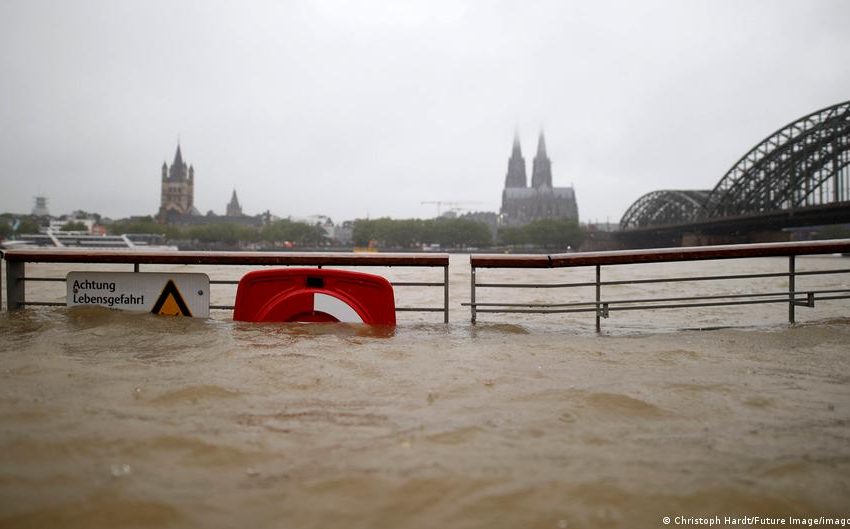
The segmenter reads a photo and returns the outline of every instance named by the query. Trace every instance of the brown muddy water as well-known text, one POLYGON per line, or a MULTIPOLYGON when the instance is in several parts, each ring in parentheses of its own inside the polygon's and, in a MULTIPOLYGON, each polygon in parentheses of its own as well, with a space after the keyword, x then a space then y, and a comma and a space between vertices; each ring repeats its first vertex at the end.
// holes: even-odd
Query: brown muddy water
MULTIPOLYGON (((224 310, 205 320, 157 317, 90 308, 34 308, 0 315, 0 528, 228 527, 363 528, 531 528, 664 527, 663 517, 758 516, 850 519, 850 301, 823 302, 813 309, 798 308, 799 324, 787 325, 787 305, 614 313, 596 336, 591 315, 483 315, 475 327, 459 303, 468 299, 468 259, 452 256, 452 323, 444 325, 439 314, 402 314, 396 330, 329 324, 295 325, 234 323, 224 310)), ((784 259, 604 269, 607 278, 786 270, 784 259)), ((652 295, 787 289, 787 283, 776 278, 739 284, 653 287, 652 295)), ((585 280, 578 271, 484 271, 482 280, 585 280)), ((441 289, 399 289, 399 304, 441 304, 441 289)), ((798 258, 797 269, 848 268, 845 257, 798 258)), ((64 284, 29 284, 29 299, 62 300, 64 284)), ((440 271, 376 270, 395 279, 439 280, 440 271)), ((849 288, 846 277, 800 279, 797 284, 849 288)), ((41 265, 28 268, 28 275, 62 275, 73 268, 41 265)), ((485 291, 478 299, 520 299, 524 294, 485 291)), ((574 294, 534 291, 530 299, 561 300, 574 294)), ((610 295, 647 294, 646 287, 623 287, 610 295)), ((211 275, 239 276, 244 269, 207 269, 211 275)), ((231 303, 232 290, 214 294, 213 303, 231 303)))

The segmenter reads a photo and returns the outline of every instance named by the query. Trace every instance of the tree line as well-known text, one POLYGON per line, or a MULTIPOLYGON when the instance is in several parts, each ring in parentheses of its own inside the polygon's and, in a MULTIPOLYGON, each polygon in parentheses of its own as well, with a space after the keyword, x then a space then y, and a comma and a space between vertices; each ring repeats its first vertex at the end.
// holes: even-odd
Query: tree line
MULTIPOLYGON (((584 237, 584 232, 575 221, 564 219, 541 220, 522 226, 498 228, 495 236, 486 224, 462 218, 408 219, 355 219, 352 228, 352 241, 355 246, 366 246, 374 241, 379 247, 409 249, 420 248, 424 245, 437 245, 445 249, 502 246, 518 247, 527 246, 562 249, 579 247, 584 237)), ((235 223, 215 223, 184 226, 161 224, 149 217, 124 219, 105 224, 109 234, 140 233, 160 234, 168 241, 196 241, 202 243, 219 243, 231 245, 258 243, 278 244, 287 241, 299 246, 318 246, 332 243, 321 226, 281 219, 260 227, 235 223)), ((38 233, 39 223, 31 217, 22 217, 16 234, 38 233)), ((11 215, 1 215, 0 220, 0 239, 13 236, 11 215)), ((67 224, 68 228, 81 229, 83 225, 67 224)))
POLYGON ((136 233, 151 233, 164 235, 166 239, 171 241, 188 240, 206 243, 221 243, 233 245, 241 243, 271 243, 290 242, 300 245, 320 245, 328 242, 324 230, 319 226, 283 219, 277 220, 261 227, 227 222, 182 226, 161 224, 149 217, 140 219, 128 219, 116 221, 106 226, 109 234, 136 233))
POLYGON ((570 248, 577 249, 584 240, 585 232, 576 221, 567 219, 545 219, 532 222, 523 226, 511 227, 503 227, 499 232, 500 244, 507 246, 530 246, 565 250, 570 248))
POLYGON ((450 248, 492 246, 493 240, 491 233, 486 224, 462 218, 410 219, 400 219, 380 218, 378 219, 357 219, 353 225, 352 238, 355 246, 366 246, 373 240, 381 247, 404 248, 417 248, 423 245, 439 245, 444 248, 450 248))
POLYGON ((576 221, 565 219, 549 219, 536 221, 522 226, 498 228, 495 238, 486 224, 463 218, 409 219, 397 220, 386 218, 371 220, 360 219, 354 222, 353 233, 354 244, 365 247, 370 241, 376 241, 379 246, 402 248, 414 248, 424 245, 438 244, 443 248, 489 247, 496 245, 505 246, 529 246, 560 249, 577 248, 584 239, 584 232, 576 221))

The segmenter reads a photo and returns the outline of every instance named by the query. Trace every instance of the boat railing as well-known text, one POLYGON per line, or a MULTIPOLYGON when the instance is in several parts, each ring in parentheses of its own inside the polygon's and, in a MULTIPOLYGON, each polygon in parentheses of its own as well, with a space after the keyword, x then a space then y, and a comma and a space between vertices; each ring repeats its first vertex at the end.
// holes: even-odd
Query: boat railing
MULTIPOLYGON (((28 276, 26 272, 26 263, 130 264, 134 272, 140 272, 143 265, 146 271, 155 271, 155 266, 181 265, 248 266, 357 267, 401 267, 442 268, 442 280, 432 281, 390 281, 394 287, 430 287, 443 289, 443 305, 438 307, 426 307, 408 306, 396 307, 396 312, 442 312, 445 324, 449 322, 449 254, 419 253, 386 254, 263 252, 211 252, 115 250, 53 249, 13 249, 0 252, 0 256, 6 263, 6 290, 7 310, 14 310, 29 306, 64 306, 65 303, 40 300, 26 300, 26 282, 65 282, 65 277, 50 277, 28 276)), ((237 285, 239 280, 223 279, 210 279, 210 285, 237 285)), ((234 305, 210 305, 210 309, 232 310, 234 305)))
POLYGON ((816 301, 850 299, 850 289, 835 288, 800 290, 796 288, 796 277, 850 273, 850 268, 801 271, 796 270, 796 256, 850 253, 850 239, 821 241, 670 248, 543 255, 470 255, 470 301, 461 305, 470 307, 471 321, 474 325, 480 313, 535 313, 539 314, 594 313, 597 332, 601 331, 601 320, 609 317, 611 312, 782 303, 788 304, 788 322, 794 324, 796 306, 814 307, 816 301), (631 264, 661 263, 767 257, 787 257, 787 270, 768 273, 755 273, 643 278, 616 280, 603 280, 603 268, 631 264), (757 278, 787 278, 787 290, 771 292, 756 292, 685 296, 607 298, 603 296, 603 288, 612 286, 733 280, 752 280, 757 278), (480 277, 482 269, 558 269, 563 268, 591 268, 595 273, 595 280, 579 282, 485 282, 480 277), (573 289, 582 287, 595 289, 594 299, 576 302, 554 303, 522 302, 515 299, 481 301, 481 289, 573 289))

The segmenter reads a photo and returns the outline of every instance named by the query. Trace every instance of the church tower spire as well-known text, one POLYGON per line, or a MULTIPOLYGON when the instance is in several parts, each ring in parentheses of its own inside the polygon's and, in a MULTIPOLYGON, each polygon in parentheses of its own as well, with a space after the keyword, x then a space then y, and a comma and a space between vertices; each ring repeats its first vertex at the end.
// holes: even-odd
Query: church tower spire
POLYGON ((180 144, 178 143, 177 147, 173 164, 182 164, 183 162, 180 144))
POLYGON ((533 160, 532 181, 532 187, 536 188, 543 187, 552 188, 551 160, 549 158, 546 151, 545 139, 543 131, 541 130, 538 141, 537 152, 533 160))
POLYGON ((188 169, 186 164, 183 160, 180 145, 178 142, 174 160, 169 171, 169 180, 182 182, 186 180, 188 176, 188 169))
POLYGON ((515 132, 513 143, 512 152, 508 162, 508 170, 505 181, 505 188, 514 188, 521 187, 523 188, 527 186, 527 179, 525 165, 525 161, 522 155, 521 150, 518 132, 515 132))
POLYGON ((182 218, 190 215, 197 214, 193 204, 194 200, 194 168, 187 165, 183 159, 180 144, 178 143, 173 162, 170 169, 164 161, 161 170, 162 177, 161 184, 161 203, 158 217, 161 223, 180 222, 182 218))
POLYGON ((243 216, 243 212, 238 200, 236 191, 234 188, 231 199, 226 208, 226 216, 231 217, 236 217, 243 216))

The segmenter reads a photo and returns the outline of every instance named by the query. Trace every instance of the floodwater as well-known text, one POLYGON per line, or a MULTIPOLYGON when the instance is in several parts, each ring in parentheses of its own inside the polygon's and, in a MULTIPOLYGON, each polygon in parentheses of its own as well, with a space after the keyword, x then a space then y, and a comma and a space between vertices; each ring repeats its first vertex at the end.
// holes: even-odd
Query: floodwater
MULTIPOLYGON (((253 324, 233 322, 224 310, 205 320, 159 317, 91 308, 38 307, 0 315, 0 528, 230 527, 365 528, 548 528, 663 527, 664 516, 850 517, 850 299, 819 303, 813 308, 797 307, 798 324, 787 324, 787 304, 613 313, 597 336, 592 314, 480 315, 478 325, 469 325, 467 256, 452 256, 451 324, 444 325, 441 315, 402 313, 396 330, 332 324, 253 324)), ((787 271, 785 260, 769 259, 681 265, 646 265, 603 269, 603 279, 787 271)), ((691 295, 787 290, 786 279, 768 279, 724 284, 612 287, 605 297, 691 295)), ((577 271, 483 271, 478 281, 584 281, 590 274, 577 271)), ((527 293, 480 290, 479 300, 590 300, 590 290, 571 293, 537 290, 527 293)), ((441 305, 442 289, 398 287, 398 305, 441 305)), ((830 257, 797 258, 797 270, 849 268, 850 258, 830 257)), ((380 269, 395 280, 441 280, 442 270, 380 269)), ((30 283, 28 299, 63 300, 64 284, 30 283)), ((798 278, 798 287, 850 288, 850 276, 798 278)), ((71 267, 41 265, 28 268, 28 275, 64 275, 71 267)), ((232 303, 232 290, 222 286, 213 303, 232 303)), ((206 269, 213 276, 242 274, 241 269, 206 269)))

